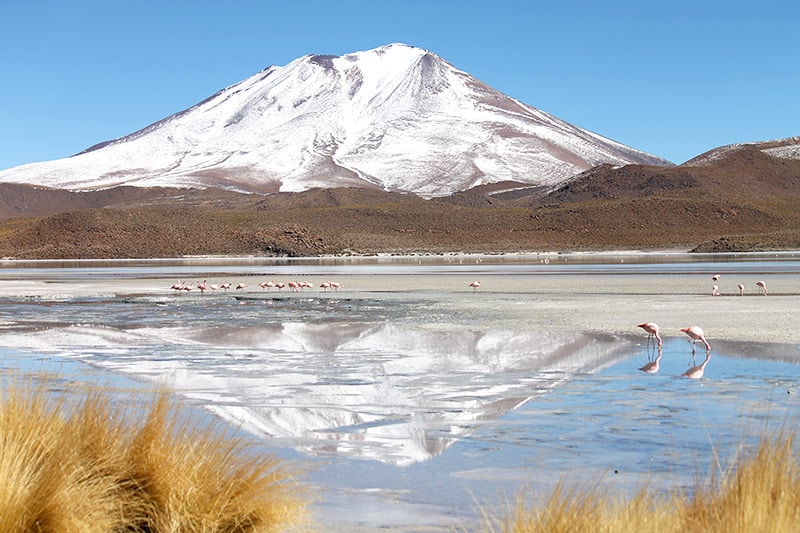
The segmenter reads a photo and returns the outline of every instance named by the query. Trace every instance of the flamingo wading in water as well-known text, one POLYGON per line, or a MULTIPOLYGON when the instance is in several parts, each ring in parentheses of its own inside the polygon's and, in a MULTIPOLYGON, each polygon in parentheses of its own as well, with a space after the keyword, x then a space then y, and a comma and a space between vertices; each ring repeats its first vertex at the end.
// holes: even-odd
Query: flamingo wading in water
POLYGON ((698 326, 690 326, 692 327, 683 328, 682 327, 680 331, 684 333, 690 337, 689 341, 692 345, 693 354, 695 351, 695 344, 698 340, 702 342, 705 346, 707 351, 711 351, 711 346, 704 336, 704 332, 702 328, 698 326))
POLYGON ((767 291, 766 286, 764 281, 757 281, 756 284, 758 286, 760 294, 767 295, 767 291))
POLYGON ((660 350, 662 343, 662 339, 660 335, 660 328, 658 324, 654 322, 648 322, 637 325, 637 327, 641 328, 648 333, 648 350, 651 342, 654 337, 660 350))

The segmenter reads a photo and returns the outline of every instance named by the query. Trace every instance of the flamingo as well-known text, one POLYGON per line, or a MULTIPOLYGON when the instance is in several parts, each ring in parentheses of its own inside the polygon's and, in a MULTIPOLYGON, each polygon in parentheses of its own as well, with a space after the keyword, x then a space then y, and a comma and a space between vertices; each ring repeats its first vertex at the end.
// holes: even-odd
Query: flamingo
POLYGON ((201 294, 204 294, 204 291, 208 288, 206 280, 204 279, 202 283, 198 281, 197 283, 197 287, 201 292, 201 294))
POLYGON ((247 284, 241 282, 236 285, 236 290, 242 290, 246 288, 247 286, 247 284))
POLYGON ((657 355, 654 361, 649 362, 639 369, 643 372, 653 374, 658 372, 660 365, 660 360, 662 356, 662 350, 660 346, 657 355))
POLYGON ((473 288, 473 291, 477 290, 481 285, 481 281, 479 280, 475 280, 469 284, 469 287, 473 288))
POLYGON ((718 285, 713 285, 711 295, 714 296, 719 296, 719 289, 718 285))
POLYGON ((334 289, 335 290, 339 290, 342 286, 340 283, 336 282, 330 282, 330 287, 334 289))
POLYGON ((220 288, 226 291, 231 288, 231 283, 229 283, 225 282, 227 283, 222 283, 220 286, 220 288))
POLYGON ((741 296, 744 296, 744 292, 745 288, 743 284, 738 284, 738 288, 741 296))
POLYGON ((284 288, 286 285, 282 282, 277 282, 275 286, 279 289, 279 290, 284 288))
POLYGON ((184 287, 184 284, 182 280, 179 280, 179 281, 171 286, 171 289, 177 291, 182 291, 184 287))
POLYGON ((758 286, 760 294, 767 295, 767 289, 764 281, 757 281, 756 284, 758 286))
POLYGON ((702 328, 698 326, 690 326, 692 327, 682 328, 679 330, 687 335, 692 339, 689 341, 692 345, 693 354, 695 350, 695 342, 699 340, 704 343, 707 351, 711 351, 711 347, 704 335, 704 332, 702 328))
POLYGON ((650 341, 654 336, 657 341, 658 346, 661 347, 662 345, 662 339, 660 335, 660 328, 658 324, 654 322, 648 322, 637 325, 637 327, 644 329, 645 331, 649 333, 648 340, 648 346, 650 341))
POLYGON ((706 352, 706 356, 702 364, 690 368, 681 375, 685 377, 693 379, 699 379, 703 377, 705 368, 707 365, 711 357, 710 348, 706 352))
POLYGON ((721 275, 720 274, 716 274, 712 276, 712 280, 714 281, 718 281, 721 277, 721 275))

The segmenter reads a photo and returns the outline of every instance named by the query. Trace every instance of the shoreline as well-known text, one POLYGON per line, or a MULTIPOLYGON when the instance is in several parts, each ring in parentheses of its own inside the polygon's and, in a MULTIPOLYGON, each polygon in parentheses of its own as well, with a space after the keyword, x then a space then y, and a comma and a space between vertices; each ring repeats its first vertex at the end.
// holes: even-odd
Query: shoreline
POLYGON ((649 258, 662 257, 672 260, 676 257, 693 258, 730 258, 767 257, 800 258, 800 249, 736 252, 694 252, 685 248, 666 248, 662 249, 576 250, 505 251, 499 252, 394 252, 329 254, 301 256, 237 255, 189 255, 169 257, 131 258, 95 258, 61 259, 55 258, 33 259, 22 259, 10 257, 0 258, 0 269, 25 264, 37 265, 70 264, 82 265, 89 264, 113 264, 211 262, 217 261, 224 262, 238 261, 249 262, 261 261, 288 262, 317 262, 324 261, 385 259, 450 258, 474 259, 479 258, 495 258, 534 259, 544 257, 571 257, 580 258, 587 257, 596 258, 645 257, 649 258))
POLYGON ((784 327, 796 320, 796 310, 800 305, 800 251, 699 254, 664 249, 659 251, 621 250, 613 251, 494 254, 453 254, 386 256, 336 256, 289 258, 245 256, 207 256, 187 258, 132 259, 32 260, 0 261, 0 297, 66 298, 80 296, 108 298, 146 296, 198 298, 253 296, 267 298, 315 297, 360 299, 409 297, 425 299, 430 293, 475 316, 475 323, 493 329, 570 330, 625 337, 636 334, 636 325, 650 320, 661 324, 665 335, 682 336, 678 328, 699 324, 713 340, 800 344, 800 329, 784 327), (177 294, 169 287, 177 280, 207 279, 211 283, 246 281, 249 287, 241 291, 177 294), (269 278, 287 281, 304 277, 317 287, 299 293, 266 291, 256 285, 269 278), (485 316, 481 294, 489 294, 501 301, 505 311, 485 316), (340 281, 344 290, 332 292, 319 290, 320 281, 340 281), (755 283, 764 278, 771 295, 758 299, 755 283), (477 292, 467 286, 474 278, 483 280, 477 292), (737 295, 739 282, 746 287, 746 297, 737 295), (710 296, 714 284, 718 285, 721 297, 710 296), (714 273, 722 273, 721 281, 710 280, 714 273))

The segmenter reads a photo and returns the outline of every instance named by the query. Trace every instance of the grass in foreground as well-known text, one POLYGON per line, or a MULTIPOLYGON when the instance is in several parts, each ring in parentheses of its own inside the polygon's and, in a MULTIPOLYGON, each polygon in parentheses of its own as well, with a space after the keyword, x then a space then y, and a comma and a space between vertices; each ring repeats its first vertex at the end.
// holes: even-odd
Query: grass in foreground
POLYGON ((0 531, 7 532, 171 532, 272 532, 303 524, 306 518, 307 492, 293 479, 293 472, 279 460, 249 452, 245 440, 228 436, 221 428, 184 418, 166 393, 154 394, 150 408, 124 408, 113 405, 102 388, 54 393, 40 381, 20 383, 3 376, 0 388, 0 531))
POLYGON ((778 532, 796 531, 800 513, 800 464, 795 454, 793 434, 779 433, 762 438, 755 453, 735 459, 722 475, 710 477, 705 483, 700 483, 691 494, 676 493, 660 499, 645 486, 630 498, 615 498, 599 485, 587 489, 560 483, 543 504, 536 506, 527 495, 519 495, 505 516, 497 520, 487 519, 486 531, 507 533, 560 532, 778 532))

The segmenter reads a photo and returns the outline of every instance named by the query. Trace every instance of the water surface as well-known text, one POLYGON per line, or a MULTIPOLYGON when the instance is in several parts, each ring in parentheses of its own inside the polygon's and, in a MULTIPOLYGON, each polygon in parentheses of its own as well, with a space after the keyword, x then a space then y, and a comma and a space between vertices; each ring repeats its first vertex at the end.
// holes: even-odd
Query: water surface
MULTIPOLYGON (((605 259, 550 256, 533 258, 459 257, 310 261, 243 261, 4 264, 0 276, 7 284, 39 283, 0 295, 0 343, 3 367, 30 370, 59 368, 78 376, 120 376, 141 383, 166 383, 194 405, 261 439, 265 448, 312 465, 309 479, 324 496, 316 508, 325 529, 446 528, 476 520, 476 502, 490 506, 524 486, 546 491, 560 478, 602 480, 620 491, 630 491, 647 477, 660 491, 690 486, 698 474, 717 467, 741 445, 796 417, 799 373, 797 344, 716 340, 705 378, 698 381, 678 377, 693 363, 691 345, 678 335, 666 336, 660 373, 648 376, 637 369, 654 356, 646 335, 630 323, 626 334, 594 327, 585 316, 586 328, 543 326, 545 317, 584 313, 601 323, 605 315, 622 313, 612 301, 623 281, 640 272, 650 277, 623 298, 656 295, 667 286, 682 286, 700 309, 708 306, 691 284, 706 285, 709 272, 721 272, 725 278, 766 276, 790 309, 794 302, 789 281, 800 272, 800 263, 793 255, 663 262, 615 256, 605 259), (175 279, 246 280, 250 286, 242 291, 175 292, 168 288, 175 279), (257 288, 257 281, 265 279, 313 279, 315 287, 298 293, 257 288), (346 279, 341 291, 320 291, 321 280, 346 279), (486 290, 472 291, 466 285, 475 275, 484 279, 486 290)), ((644 307, 649 314, 666 305, 659 299, 644 307)), ((713 299, 714 306, 756 301, 713 299)))

